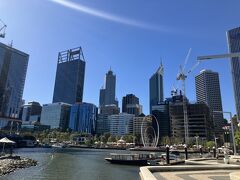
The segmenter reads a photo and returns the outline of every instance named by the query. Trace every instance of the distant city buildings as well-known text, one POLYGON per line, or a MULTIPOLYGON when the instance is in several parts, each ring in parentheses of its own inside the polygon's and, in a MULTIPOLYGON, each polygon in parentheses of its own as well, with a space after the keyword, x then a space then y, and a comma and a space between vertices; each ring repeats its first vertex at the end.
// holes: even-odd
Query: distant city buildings
MULTIPOLYGON (((231 69, 233 85, 235 102, 236 110, 237 115, 238 113, 238 117, 240 117, 240 58, 234 57, 235 58, 231 58, 231 69)), ((227 35, 229 52, 232 53, 240 53, 240 27, 238 27, 227 31, 227 35)))
POLYGON ((152 112, 152 106, 156 105, 160 102, 164 101, 163 79, 164 69, 162 64, 162 62, 160 66, 157 70, 151 77, 149 81, 149 85, 150 99, 150 111, 148 112, 152 112))
POLYGON ((70 49, 66 51, 59 52, 58 57, 56 76, 54 90, 53 99, 53 103, 58 102, 62 102, 70 104, 73 104, 77 102, 82 102, 83 100, 84 79, 85 75, 85 62, 83 54, 81 47, 73 49, 70 49))
POLYGON ((137 97, 133 94, 128 94, 122 98, 122 111, 123 113, 134 114, 135 116, 139 116, 142 112, 142 107, 139 103, 139 98, 137 97))
POLYGON ((28 102, 28 104, 26 104, 21 107, 21 115, 20 119, 23 121, 40 121, 41 112, 42 110, 42 106, 38 103, 40 102, 31 101, 33 102, 28 102))
POLYGON ((75 132, 79 132, 83 133, 92 134, 92 135, 96 133, 96 126, 97 114, 98 110, 96 106, 94 104, 88 103, 79 103, 72 105, 71 109, 70 114, 69 128, 73 131, 75 132))
POLYGON ((196 90, 196 94, 197 102, 200 103, 205 103, 209 106, 210 112, 213 117, 214 131, 216 136, 220 136, 221 135, 223 131, 222 127, 224 126, 223 114, 214 112, 215 111, 222 111, 222 104, 220 87, 219 76, 217 72, 214 72, 210 70, 202 70, 195 78, 196 90))
POLYGON ((42 107, 41 118, 40 122, 44 125, 49 125, 51 129, 58 129, 62 131, 64 131, 68 128, 69 122, 69 118, 71 106, 72 105, 64 103, 58 102, 60 103, 44 104, 42 107))
POLYGON ((118 108, 115 104, 110 104, 112 105, 106 105, 101 107, 100 112, 100 114, 108 114, 109 115, 121 113, 120 112, 119 106, 118 108))
POLYGON ((114 114, 118 114, 120 113, 120 109, 115 105, 114 104, 110 105, 106 105, 102 107, 101 107, 100 111, 100 115, 99 113, 97 119, 97 124, 96 131, 98 135, 101 135, 105 133, 109 133, 110 131, 110 121, 109 116, 114 114))
POLYGON ((112 70, 110 69, 106 74, 103 88, 101 89, 100 89, 99 106, 100 110, 102 106, 111 105, 113 104, 117 106, 118 108, 118 100, 117 102, 115 94, 116 88, 116 75, 114 75, 112 70))
POLYGON ((29 55, 10 46, 8 46, 2 43, 0 43, 0 116, 10 117, 14 118, 18 118, 20 107, 22 102, 22 98, 25 81, 27 68, 28 65, 29 55))
POLYGON ((134 133, 133 132, 133 120, 134 116, 133 114, 122 113, 115 115, 111 115, 109 116, 110 124, 110 134, 116 136, 121 136, 134 133))

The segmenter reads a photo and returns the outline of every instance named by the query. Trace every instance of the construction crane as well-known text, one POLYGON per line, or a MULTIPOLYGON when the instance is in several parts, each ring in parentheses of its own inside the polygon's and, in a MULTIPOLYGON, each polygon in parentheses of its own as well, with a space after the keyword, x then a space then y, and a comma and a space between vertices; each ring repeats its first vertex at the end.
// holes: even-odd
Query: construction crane
POLYGON ((5 32, 7 25, 0 19, 1 24, 0 25, 0 36, 1 38, 5 38, 5 32), (1 25, 2 23, 2 27, 1 25))
POLYGON ((187 64, 188 60, 190 56, 191 50, 191 48, 190 48, 184 62, 184 64, 182 67, 180 64, 180 70, 178 74, 176 79, 179 81, 180 79, 182 82, 182 88, 183 102, 183 106, 184 120, 184 124, 185 140, 185 144, 187 145, 189 141, 189 135, 188 122, 188 118, 187 103, 186 92, 185 81, 189 74, 199 65, 199 61, 197 61, 197 62, 189 71, 185 72, 185 68, 187 64))
POLYGON ((199 61, 208 60, 219 59, 230 58, 239 57, 240 59, 240 53, 230 53, 228 54, 224 54, 214 55, 202 56, 198 56, 197 59, 199 61))
MULTIPOLYGON (((202 56, 198 56, 197 59, 198 62, 208 60, 220 59, 231 58, 240 58, 240 53, 231 53, 227 54, 223 54, 213 55, 202 56)), ((236 112, 237 116, 237 120, 239 121, 239 114, 237 113, 236 112)), ((237 109, 237 105, 235 103, 235 105, 237 109)))

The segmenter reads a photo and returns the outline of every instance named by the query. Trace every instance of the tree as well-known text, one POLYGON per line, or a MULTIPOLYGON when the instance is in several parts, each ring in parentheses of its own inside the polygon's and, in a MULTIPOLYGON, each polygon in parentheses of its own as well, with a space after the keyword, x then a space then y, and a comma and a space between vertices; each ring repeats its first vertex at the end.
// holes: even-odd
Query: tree
POLYGON ((109 133, 104 133, 103 135, 105 138, 107 142, 108 138, 112 135, 109 133))
POLYGON ((132 135, 126 135, 122 138, 128 143, 133 143, 133 140, 134 136, 132 135))
POLYGON ((106 137, 103 135, 100 136, 100 141, 104 143, 107 143, 108 138, 107 140, 106 137))
POLYGON ((212 148, 215 146, 215 142, 213 141, 208 141, 205 143, 205 147, 209 148, 207 147, 212 148))
POLYGON ((116 137, 111 135, 108 139, 108 142, 116 142, 116 137))
POLYGON ((167 136, 165 136, 161 138, 161 144, 165 146, 166 145, 170 145, 170 138, 167 136))
POLYGON ((240 131, 236 131, 235 134, 235 142, 237 146, 240 146, 240 131))

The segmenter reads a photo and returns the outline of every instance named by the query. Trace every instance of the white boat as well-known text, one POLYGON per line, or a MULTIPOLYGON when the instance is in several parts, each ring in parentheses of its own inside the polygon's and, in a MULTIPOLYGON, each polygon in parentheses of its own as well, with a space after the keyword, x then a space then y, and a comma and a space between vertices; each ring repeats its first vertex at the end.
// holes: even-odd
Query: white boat
POLYGON ((52 148, 65 148, 67 146, 63 143, 56 143, 52 145, 52 148))

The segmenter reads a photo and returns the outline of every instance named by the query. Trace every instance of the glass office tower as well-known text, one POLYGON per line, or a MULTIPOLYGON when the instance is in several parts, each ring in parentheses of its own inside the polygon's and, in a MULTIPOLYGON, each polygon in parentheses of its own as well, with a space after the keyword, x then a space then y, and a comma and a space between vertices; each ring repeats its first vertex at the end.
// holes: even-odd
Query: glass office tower
POLYGON ((22 98, 25 81, 27 68, 28 65, 29 55, 23 52, 1 43, 0 44, 0 116, 10 117, 17 118, 18 116, 20 107, 22 102, 22 98))
POLYGON ((159 103, 164 101, 163 84, 163 79, 164 69, 162 63, 158 69, 151 77, 149 81, 150 98, 150 115, 152 112, 152 106, 157 105, 159 103))
POLYGON ((97 111, 98 111, 97 107, 93 104, 89 103, 79 103, 72 105, 70 115, 69 128, 76 132, 86 133, 91 134, 95 134, 96 130, 97 111))
MULTIPOLYGON (((240 114, 240 58, 234 57, 235 58, 231 58, 231 68, 233 85, 235 101, 236 111, 238 115, 239 118, 240 114)), ((227 30, 227 35, 229 51, 231 53, 240 53, 240 27, 232 29, 228 31, 227 30)))
POLYGON ((53 103, 58 102, 62 102, 70 104, 73 104, 77 102, 82 102, 83 98, 84 79, 85 73, 85 62, 83 54, 81 47, 73 49, 71 49, 66 51, 60 52, 59 51, 57 69, 55 83, 53 98, 53 103))

